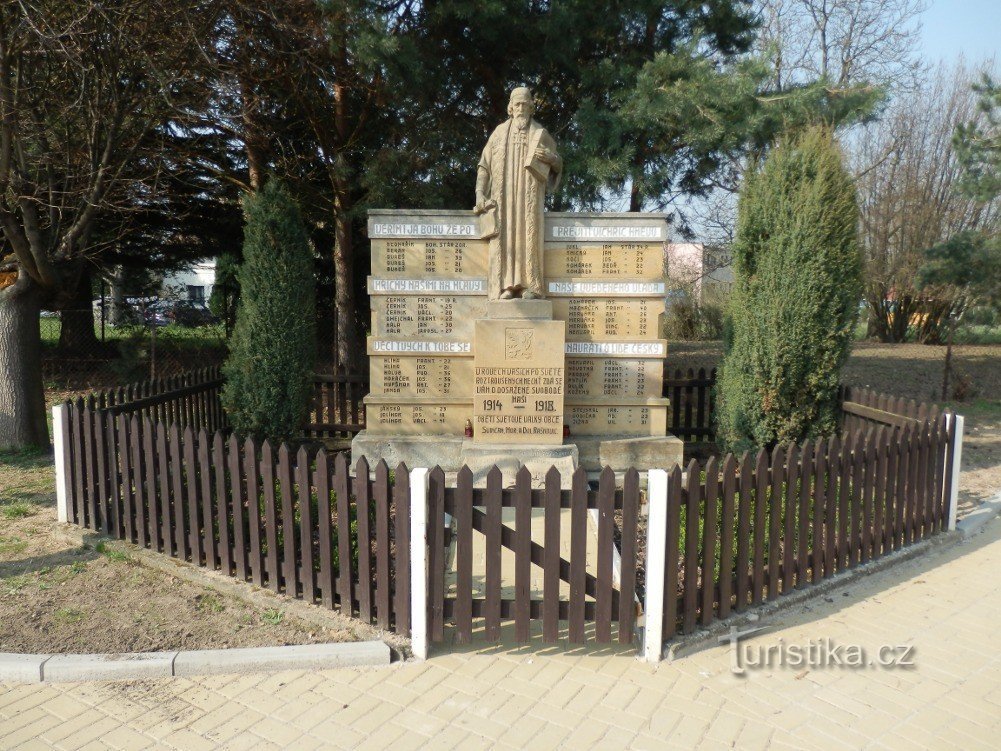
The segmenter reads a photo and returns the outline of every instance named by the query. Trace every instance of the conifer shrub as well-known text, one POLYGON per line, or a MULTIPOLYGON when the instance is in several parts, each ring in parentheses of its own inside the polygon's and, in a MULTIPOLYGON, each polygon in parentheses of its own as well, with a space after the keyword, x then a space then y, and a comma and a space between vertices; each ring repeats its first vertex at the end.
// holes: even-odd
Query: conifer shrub
POLYGON ((260 192, 245 199, 245 228, 242 265, 239 271, 240 296, 229 356, 224 366, 226 382, 223 393, 223 403, 231 423, 239 433, 279 441, 299 436, 307 415, 315 353, 315 286, 312 249, 298 206, 279 181, 271 180, 260 192))
POLYGON ((843 165, 842 154, 828 129, 815 127, 781 141, 762 164, 749 169, 740 195, 734 257, 735 283, 728 312, 725 341, 726 350, 719 373, 717 408, 718 441, 724 449, 738 451, 828 434, 836 430, 839 407, 837 397, 841 370, 848 356, 862 297, 861 260, 857 236, 858 209, 854 184, 843 165))

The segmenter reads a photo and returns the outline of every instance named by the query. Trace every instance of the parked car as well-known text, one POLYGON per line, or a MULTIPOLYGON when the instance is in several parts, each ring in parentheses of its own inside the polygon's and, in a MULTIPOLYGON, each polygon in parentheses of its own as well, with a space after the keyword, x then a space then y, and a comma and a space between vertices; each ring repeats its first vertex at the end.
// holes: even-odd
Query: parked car
POLYGON ((216 322, 216 318, 204 303, 199 301, 170 301, 166 308, 165 313, 169 322, 186 327, 198 327, 212 324, 216 322))

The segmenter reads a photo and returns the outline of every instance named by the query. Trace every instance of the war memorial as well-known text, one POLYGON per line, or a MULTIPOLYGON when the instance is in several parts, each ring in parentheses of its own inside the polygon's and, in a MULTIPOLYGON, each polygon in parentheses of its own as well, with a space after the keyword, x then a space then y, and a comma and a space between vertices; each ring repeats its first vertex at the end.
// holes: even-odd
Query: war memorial
POLYGON ((372 210, 367 218, 372 260, 368 289, 371 301, 371 333, 367 340, 371 389, 366 402, 367 426, 352 442, 353 459, 442 467, 448 474, 467 464, 480 480, 496 464, 509 482, 521 466, 528 466, 537 480, 554 464, 567 479, 578 465, 593 473, 608 465, 617 471, 671 466, 682 460, 682 441, 667 434, 668 400, 661 397, 666 341, 661 337, 666 287, 665 271, 666 215, 653 213, 545 213, 545 194, 558 189, 563 167, 553 138, 532 117, 534 106, 530 92, 520 87, 512 92, 508 119, 491 134, 477 168, 475 209, 450 211, 372 210))

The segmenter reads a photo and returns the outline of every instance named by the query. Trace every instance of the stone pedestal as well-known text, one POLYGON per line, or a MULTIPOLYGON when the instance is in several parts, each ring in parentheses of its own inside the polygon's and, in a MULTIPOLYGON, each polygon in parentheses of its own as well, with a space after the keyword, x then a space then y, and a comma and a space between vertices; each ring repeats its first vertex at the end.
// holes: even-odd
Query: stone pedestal
POLYGON ((476 444, 523 444, 560 445, 563 441, 565 378, 565 322, 551 320, 552 306, 548 300, 491 301, 487 305, 487 318, 475 321, 474 330, 474 358, 473 439, 476 444))

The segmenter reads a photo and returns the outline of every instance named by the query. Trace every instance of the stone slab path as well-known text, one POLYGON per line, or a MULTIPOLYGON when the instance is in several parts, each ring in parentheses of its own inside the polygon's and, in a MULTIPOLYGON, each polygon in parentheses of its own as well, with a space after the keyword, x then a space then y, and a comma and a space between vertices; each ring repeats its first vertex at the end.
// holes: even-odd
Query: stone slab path
POLYGON ((875 653, 881 645, 911 645, 913 669, 826 667, 749 669, 742 678, 731 674, 729 647, 717 647, 656 667, 637 662, 629 651, 498 647, 436 656, 425 663, 378 670, 340 670, 113 683, 0 686, 0 748, 131 749, 430 748, 579 748, 978 749, 997 748, 1001 732, 1001 653, 996 642, 1001 612, 1001 520, 995 519, 973 538, 878 573, 815 602, 776 616, 775 628, 746 643, 758 646, 799 645, 826 638, 875 653))

